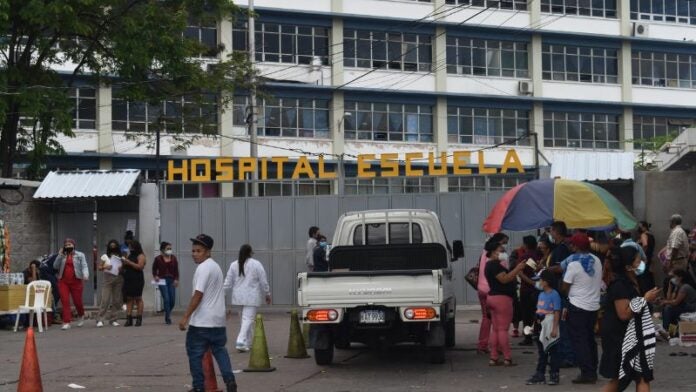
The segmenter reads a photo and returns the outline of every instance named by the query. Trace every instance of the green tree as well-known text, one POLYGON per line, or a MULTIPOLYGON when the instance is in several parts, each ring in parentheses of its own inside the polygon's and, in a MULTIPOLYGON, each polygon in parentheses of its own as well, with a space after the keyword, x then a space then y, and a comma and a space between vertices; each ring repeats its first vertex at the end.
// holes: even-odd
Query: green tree
MULTIPOLYGON (((19 155, 25 155, 30 163, 30 173, 38 175, 46 154, 60 153, 62 149, 56 138, 60 135, 72 136, 72 113, 74 102, 70 98, 70 91, 78 78, 88 78, 93 85, 117 83, 119 96, 125 99, 156 103, 169 99, 185 96, 189 102, 206 103, 213 93, 222 109, 228 106, 230 93, 236 88, 248 88, 252 69, 244 54, 236 54, 209 65, 210 61, 201 60, 200 54, 211 51, 195 40, 185 38, 184 33, 189 22, 210 24, 221 18, 234 17, 240 10, 229 0, 0 0, 0 25, 4 32, 0 42, 0 163, 2 176, 10 177, 19 155)), ((203 135, 214 134, 216 130, 200 126, 201 116, 178 114, 173 118, 160 118, 154 126, 171 133, 195 130, 203 135)))

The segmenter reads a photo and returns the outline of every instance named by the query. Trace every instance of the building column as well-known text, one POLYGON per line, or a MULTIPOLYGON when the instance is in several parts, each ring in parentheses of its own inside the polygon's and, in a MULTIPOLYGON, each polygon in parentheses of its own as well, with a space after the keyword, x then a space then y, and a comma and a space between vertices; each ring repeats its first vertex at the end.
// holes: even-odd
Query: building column
POLYGON ((634 151, 634 146, 633 139, 634 141, 633 110, 631 107, 624 107, 623 114, 620 119, 619 123, 620 129, 619 135, 620 143, 620 148, 625 151, 630 152, 634 151))
MULTIPOLYGON (((233 121, 232 98, 227 91, 225 96, 220 97, 219 104, 218 128, 220 133, 220 156, 231 157, 233 154, 234 140, 230 138, 233 134, 233 121), (228 102, 227 107, 223 107, 223 102, 228 102)), ((223 49, 219 54, 221 61, 225 61, 232 52, 232 21, 228 18, 224 18, 219 21, 218 30, 218 42, 222 45, 223 49)), ((233 183, 221 183, 221 197, 233 197, 233 183)))
POLYGON ((619 0, 617 6, 618 16, 620 23, 620 32, 622 36, 630 37, 633 33, 633 23, 630 18, 630 0, 619 0))
POLYGON ((532 95, 536 97, 543 97, 543 77, 542 70, 543 72, 542 53, 542 38, 540 34, 534 34, 530 44, 528 60, 528 68, 530 71, 530 76, 532 80, 533 90, 532 95))
MULTIPOLYGON (((97 88, 96 95, 96 103, 97 107, 96 116, 96 122, 98 141, 98 148, 97 152, 100 154, 114 154, 115 148, 112 130, 112 92, 111 87, 102 84, 97 88)), ((112 159, 109 157, 100 158, 99 169, 108 170, 112 169, 112 159)))
MULTIPOLYGON (((545 137, 544 132, 544 110, 542 102, 536 102, 533 104, 533 108, 530 114, 530 132, 536 134, 538 145, 539 152, 543 153, 545 148, 544 147, 544 141, 545 137)), ((531 138, 530 143, 532 143, 535 141, 531 138)), ((540 160, 540 166, 543 162, 543 160, 540 160)), ((531 146, 533 147, 533 143, 531 146)))
MULTIPOLYGON (((444 95, 447 91, 447 71, 445 66, 446 62, 446 39, 445 28, 442 26, 437 26, 433 48, 433 67, 435 67, 435 89, 438 95, 433 118, 433 129, 437 155, 448 151, 447 118, 447 99, 444 95)), ((449 186, 447 177, 439 177, 436 181, 436 192, 448 192, 449 186)), ((435 4, 440 5, 445 1, 439 1, 435 4)))
MULTIPOLYGON (((343 166, 343 156, 345 149, 344 128, 345 114, 344 93, 340 90, 334 90, 332 95, 330 116, 331 122, 332 157, 337 163, 337 178, 334 182, 334 194, 343 194, 345 174, 343 166)), ((330 50, 331 78, 331 82, 332 86, 341 86, 344 82, 343 45, 343 20, 340 18, 333 18, 332 22, 330 50)), ((332 0, 332 10, 339 13, 342 9, 342 0, 332 0)))
POLYGON ((541 20, 541 6, 540 1, 528 0, 528 6, 530 18, 530 27, 537 26, 541 20))

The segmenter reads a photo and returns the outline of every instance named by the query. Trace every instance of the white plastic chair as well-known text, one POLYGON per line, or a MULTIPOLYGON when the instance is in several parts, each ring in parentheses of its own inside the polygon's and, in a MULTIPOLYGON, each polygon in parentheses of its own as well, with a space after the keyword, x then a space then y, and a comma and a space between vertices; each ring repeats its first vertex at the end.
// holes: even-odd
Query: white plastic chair
POLYGON ((36 313, 38 324, 39 332, 43 332, 43 323, 48 329, 48 324, 47 309, 49 304, 51 289, 51 282, 44 280, 38 280, 29 283, 26 290, 24 305, 20 305, 16 312, 16 318, 14 331, 17 332, 19 322, 20 314, 25 313, 30 313, 30 326, 33 325, 34 315, 36 313), (34 300, 32 305, 29 305, 30 297, 33 290, 34 296, 34 300))

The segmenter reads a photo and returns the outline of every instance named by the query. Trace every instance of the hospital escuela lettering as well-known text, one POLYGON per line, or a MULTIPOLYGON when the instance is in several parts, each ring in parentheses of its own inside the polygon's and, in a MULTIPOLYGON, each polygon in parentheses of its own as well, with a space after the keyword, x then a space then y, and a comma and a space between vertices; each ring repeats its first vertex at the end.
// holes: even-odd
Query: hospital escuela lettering
MULTIPOLYGON (((317 158, 315 169, 307 156, 301 156, 293 160, 286 156, 257 158, 247 157, 234 158, 225 157, 210 159, 168 160, 167 181, 196 182, 223 182, 247 179, 246 175, 258 172, 259 179, 264 180, 269 179, 269 167, 275 164, 276 172, 274 179, 283 180, 285 164, 293 168, 291 179, 337 179, 337 173, 326 168, 323 155, 317 158), (236 173, 233 165, 236 160, 236 173)), ((405 162, 404 171, 406 177, 461 175, 471 175, 473 170, 469 166, 471 159, 472 151, 455 151, 451 154, 430 152, 426 155, 420 152, 400 154, 394 153, 372 154, 359 154, 356 161, 358 178, 393 177, 399 176, 400 162, 405 162), (425 162, 429 165, 420 167, 414 166, 414 162, 425 162)), ((506 173, 512 169, 524 174, 524 169, 516 150, 508 149, 500 170, 485 165, 485 151, 476 151, 478 162, 478 175, 506 173)))

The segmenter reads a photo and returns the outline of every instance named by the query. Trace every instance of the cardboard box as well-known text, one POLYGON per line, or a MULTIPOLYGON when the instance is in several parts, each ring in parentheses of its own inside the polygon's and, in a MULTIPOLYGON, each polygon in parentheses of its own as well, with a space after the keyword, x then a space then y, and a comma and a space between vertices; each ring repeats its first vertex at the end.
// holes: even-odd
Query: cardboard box
POLYGON ((679 324, 679 332, 681 336, 688 335, 695 336, 696 338, 696 322, 692 321, 680 321, 679 324))
MULTIPOLYGON (((0 285, 0 311, 15 311, 20 306, 25 304, 25 298, 27 285, 0 285)), ((49 293, 49 307, 51 307, 53 299, 52 297, 52 293, 49 293)), ((29 304, 33 304, 33 294, 30 298, 29 304)))

